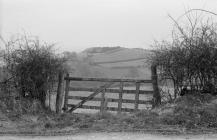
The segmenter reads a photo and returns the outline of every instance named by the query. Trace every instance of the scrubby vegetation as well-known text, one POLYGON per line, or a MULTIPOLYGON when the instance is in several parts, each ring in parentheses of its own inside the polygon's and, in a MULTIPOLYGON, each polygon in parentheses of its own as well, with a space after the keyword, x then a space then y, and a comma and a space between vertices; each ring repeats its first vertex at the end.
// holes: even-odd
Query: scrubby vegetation
MULTIPOLYGON (((22 36, 10 41, 6 45, 6 49, 4 57, 6 70, 9 76, 8 79, 10 79, 10 84, 15 87, 18 93, 21 98, 27 98, 30 100, 36 99, 40 101, 42 106, 45 107, 45 102, 47 91, 52 88, 53 83, 57 82, 57 76, 60 71, 64 71, 63 63, 64 59, 55 54, 53 47, 55 45, 51 44, 41 43, 40 41, 33 37, 22 36)), ((4 81, 7 82, 9 81, 4 81)))
POLYGON ((199 17, 192 17, 192 13, 188 13, 182 17, 188 20, 184 25, 179 24, 179 21, 177 21, 172 18, 175 24, 174 30, 172 32, 172 41, 167 41, 157 42, 153 46, 156 48, 151 58, 152 64, 157 65, 160 73, 161 80, 171 80, 173 83, 175 91, 175 99, 180 92, 183 86, 191 87, 191 90, 210 92, 215 93, 217 89, 215 89, 217 73, 216 74, 217 68, 217 24, 213 21, 208 18, 206 20, 199 17))

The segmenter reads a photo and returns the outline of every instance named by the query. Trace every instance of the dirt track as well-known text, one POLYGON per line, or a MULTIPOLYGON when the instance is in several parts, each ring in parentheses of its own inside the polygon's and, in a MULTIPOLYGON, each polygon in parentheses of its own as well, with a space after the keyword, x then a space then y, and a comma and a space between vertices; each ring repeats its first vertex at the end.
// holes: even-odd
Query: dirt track
POLYGON ((40 136, 36 136, 32 137, 28 136, 2 136, 1 135, 0 140, 40 140, 133 140, 131 139, 138 140, 179 140, 215 140, 217 139, 217 135, 205 135, 189 136, 191 135, 183 136, 167 136, 155 135, 139 133, 87 133, 85 134, 81 134, 62 136, 48 136, 44 137, 40 136))

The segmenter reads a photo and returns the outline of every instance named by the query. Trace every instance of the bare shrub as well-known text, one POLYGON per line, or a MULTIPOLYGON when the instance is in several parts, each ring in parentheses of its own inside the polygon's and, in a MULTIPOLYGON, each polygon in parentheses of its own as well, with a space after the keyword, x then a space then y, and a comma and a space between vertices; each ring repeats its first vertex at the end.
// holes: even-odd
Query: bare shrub
POLYGON ((46 96, 48 89, 52 88, 52 86, 55 81, 59 71, 64 70, 63 65, 64 59, 55 54, 54 49, 53 50, 54 44, 41 43, 37 38, 33 37, 21 36, 7 43, 4 60, 6 64, 6 67, 12 78, 13 84, 19 92, 19 95, 23 98, 27 98, 30 100, 37 99, 41 102, 43 107, 45 107, 45 102, 46 96))
MULTIPOLYGON (((201 90, 205 89, 207 85, 216 85, 217 71, 217 24, 208 18, 206 19, 198 17, 193 17, 191 13, 191 15, 186 14, 184 17, 188 20, 182 25, 171 17, 175 24, 174 30, 172 32, 172 41, 167 41, 157 42, 153 45, 156 49, 153 51, 152 58, 152 63, 158 65, 161 80, 166 80, 170 79, 173 83, 175 91, 175 99, 180 90, 184 86, 182 85, 188 86, 195 90, 201 90)), ((212 93, 216 92, 214 88, 208 90, 212 93)))

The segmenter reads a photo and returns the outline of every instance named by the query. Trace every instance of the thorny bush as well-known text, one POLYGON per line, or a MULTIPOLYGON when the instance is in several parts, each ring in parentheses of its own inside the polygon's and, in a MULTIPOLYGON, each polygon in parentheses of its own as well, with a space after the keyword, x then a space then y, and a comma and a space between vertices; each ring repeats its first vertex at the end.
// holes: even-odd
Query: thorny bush
POLYGON ((33 37, 22 36, 17 39, 9 41, 6 48, 4 59, 6 64, 6 67, 12 78, 13 83, 16 88, 19 92, 18 92, 20 96, 25 98, 32 99, 38 99, 42 104, 45 108, 45 103, 46 95, 47 91, 51 88, 57 77, 59 71, 64 70, 63 63, 64 59, 59 56, 55 53, 53 48, 54 46, 53 44, 41 43, 37 38, 33 37))
POLYGON ((182 25, 177 21, 173 19, 175 23, 175 27, 172 33, 172 41, 167 41, 157 42, 153 46, 158 49, 154 49, 151 59, 152 64, 157 65, 158 67, 161 80, 166 80, 170 79, 173 83, 175 91, 175 98, 180 89, 184 86, 188 86, 193 88, 197 90, 203 90, 208 91, 212 93, 216 92, 215 86, 217 82, 217 24, 213 21, 201 19, 198 17, 193 18, 191 15, 185 15, 189 24, 182 25))

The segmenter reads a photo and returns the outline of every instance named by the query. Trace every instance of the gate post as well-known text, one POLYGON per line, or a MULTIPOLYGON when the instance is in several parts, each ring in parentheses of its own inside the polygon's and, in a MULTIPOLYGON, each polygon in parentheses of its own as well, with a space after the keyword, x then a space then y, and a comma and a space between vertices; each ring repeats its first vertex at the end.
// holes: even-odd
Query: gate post
POLYGON ((67 72, 65 79, 66 83, 65 88, 65 93, 64 104, 63 111, 67 111, 68 109, 68 96, 69 90, 70 80, 67 78, 69 78, 69 74, 67 72))
POLYGON ((161 97, 158 86, 158 82, 157 78, 158 80, 157 73, 157 66, 156 65, 152 65, 151 68, 152 82, 154 94, 153 95, 153 99, 152 108, 158 107, 161 103, 161 97))
POLYGON ((63 73, 64 72, 60 71, 58 77, 58 86, 57 90, 56 103, 56 113, 61 113, 63 100, 63 96, 64 96, 62 91, 63 87, 63 73))

